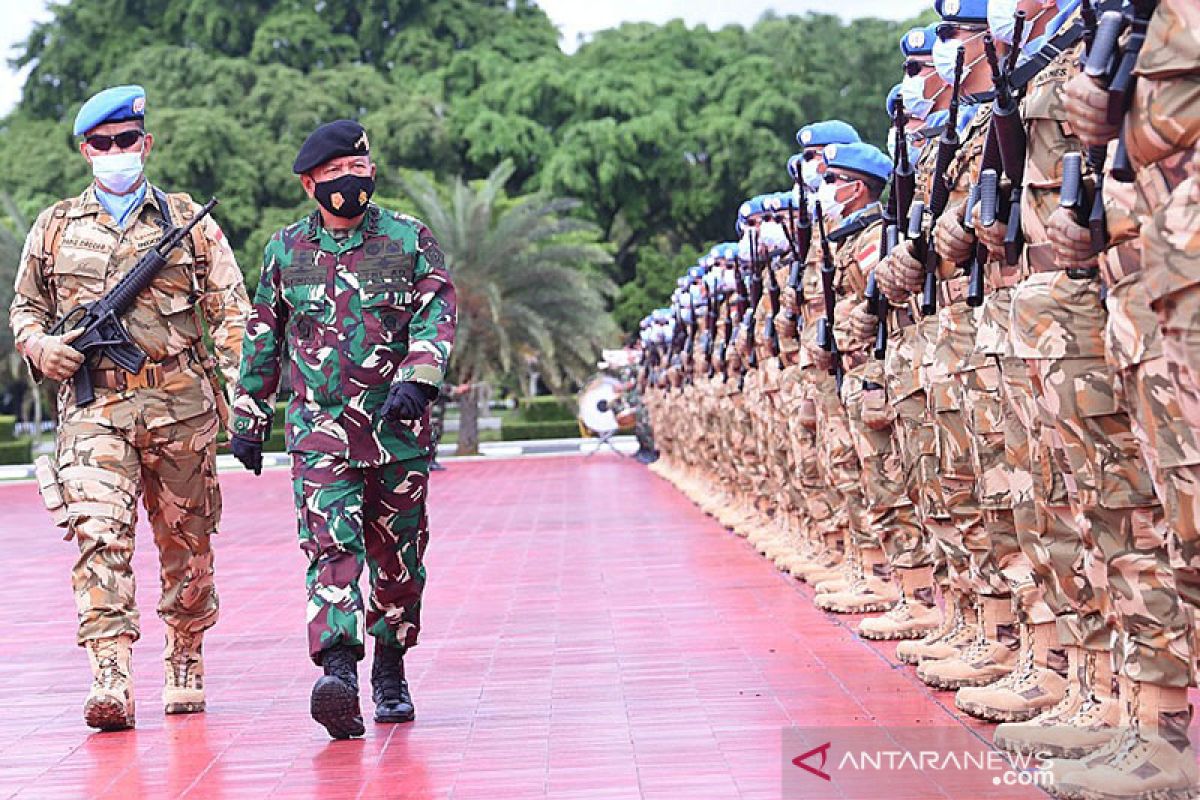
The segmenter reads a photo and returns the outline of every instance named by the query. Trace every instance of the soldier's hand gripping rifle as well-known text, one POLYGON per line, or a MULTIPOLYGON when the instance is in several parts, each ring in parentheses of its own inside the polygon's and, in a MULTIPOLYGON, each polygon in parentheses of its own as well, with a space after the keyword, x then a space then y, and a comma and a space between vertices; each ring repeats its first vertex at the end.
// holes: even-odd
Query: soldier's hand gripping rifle
MULTIPOLYGON (((1010 266, 1017 265, 1024 243, 1020 210, 1027 145, 1026 131, 1020 116, 1019 102, 1013 91, 1010 79, 1020 48, 1014 44, 1004 67, 1000 63, 994 40, 989 32, 984 37, 985 54, 992 72, 996 92, 991 123, 995 132, 1003 171, 1011 186, 1005 243, 1005 261, 1010 266)), ((1025 24, 1025 12, 1017 12, 1013 42, 1020 42, 1025 24)))
POLYGON ((747 366, 751 369, 757 369, 758 363, 756 341, 756 313, 762 297, 763 288, 757 260, 758 239, 753 230, 749 232, 750 262, 748 270, 743 270, 745 292, 748 302, 742 321, 748 349, 747 366))
POLYGON ((137 262, 108 293, 96 301, 76 306, 59 319, 50 331, 51 335, 60 336, 72 331, 82 331, 69 344, 86 359, 72 378, 75 401, 78 406, 88 406, 95 398, 90 368, 102 358, 107 358, 129 374, 137 374, 144 366, 148 356, 132 339, 120 319, 168 263, 169 255, 190 236, 192 229, 208 215, 218 202, 213 197, 185 225, 167 230, 162 239, 144 255, 137 262))
POLYGON ((768 319, 765 325, 765 331, 772 356, 778 358, 781 353, 780 341, 776 324, 776 318, 780 311, 781 289, 771 262, 769 253, 764 265, 767 284, 766 288, 768 299, 768 319))
POLYGON ((915 201, 912 205, 908 221, 908 237, 914 244, 916 258, 924 264, 924 283, 921 302, 921 312, 925 317, 937 312, 937 285, 940 260, 934 244, 936 226, 949 201, 950 189, 946 173, 959 148, 958 118, 964 63, 964 48, 959 47, 957 53, 951 101, 946 125, 938 140, 938 148, 928 207, 930 222, 928 235, 923 235, 922 225, 925 209, 924 204, 915 201))
MULTIPOLYGON (((1108 101, 1107 116, 1109 124, 1121 126, 1118 142, 1111 169, 1112 178, 1123 183, 1133 182, 1135 171, 1127 153, 1125 128, 1123 122, 1132 102, 1137 78, 1134 72, 1141 51, 1145 43, 1148 25, 1158 4, 1158 0, 1129 0, 1124 7, 1121 27, 1129 29, 1129 35, 1115 60, 1108 85, 1108 101)), ((1092 54, 1096 56, 1098 64, 1104 64, 1106 53, 1096 51, 1101 45, 1099 28, 1092 54)), ((1100 24, 1104 24, 1103 17, 1100 24)))
POLYGON ((836 273, 836 267, 830 249, 823 216, 823 208, 818 200, 815 210, 822 250, 821 278, 825 311, 825 316, 818 321, 817 338, 817 345, 831 355, 829 373, 835 376, 837 388, 840 393, 844 375, 840 352, 836 340, 835 332, 836 310, 836 297, 834 284, 836 273))

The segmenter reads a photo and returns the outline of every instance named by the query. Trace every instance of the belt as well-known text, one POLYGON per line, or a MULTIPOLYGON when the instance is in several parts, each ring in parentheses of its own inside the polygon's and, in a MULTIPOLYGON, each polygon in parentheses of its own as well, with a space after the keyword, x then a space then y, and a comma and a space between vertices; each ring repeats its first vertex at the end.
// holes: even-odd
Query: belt
POLYGON ((1041 273, 1064 272, 1072 279, 1085 280, 1096 279, 1099 275, 1099 267, 1062 269, 1056 263, 1052 262, 1033 263, 1031 262, 1028 266, 1030 273, 1041 273))
POLYGON ((122 391, 127 391, 144 388, 154 388, 163 384, 168 378, 185 370, 192 364, 191 351, 184 351, 159 362, 147 362, 138 373, 130 374, 120 368, 108 368, 92 370, 90 375, 94 387, 122 391))
POLYGON ((903 329, 912 326, 916 321, 910 310, 906 307, 892 307, 892 324, 895 329, 903 329))
POLYGON ((939 302, 942 307, 950 306, 966 300, 969 281, 969 277, 958 277, 939 282, 938 289, 939 302))
POLYGON ((1011 266, 1002 260, 992 270, 990 274, 991 283, 993 289, 1001 289, 1014 287, 1022 280, 1022 272, 1020 264, 1011 266))
POLYGON ((1104 279, 1105 285, 1110 287, 1115 286, 1126 278, 1141 271, 1142 267, 1141 256, 1138 239, 1133 239, 1109 248, 1105 255, 1104 262, 1104 279))

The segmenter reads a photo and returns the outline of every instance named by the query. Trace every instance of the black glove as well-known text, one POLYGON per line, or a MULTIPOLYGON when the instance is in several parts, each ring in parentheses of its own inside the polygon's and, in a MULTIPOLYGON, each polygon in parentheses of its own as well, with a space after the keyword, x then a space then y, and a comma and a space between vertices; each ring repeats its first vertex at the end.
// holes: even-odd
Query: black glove
POLYGON ((256 475, 261 475, 262 465, 263 443, 237 435, 232 435, 230 443, 233 456, 243 465, 246 470, 251 471, 256 475))
POLYGON ((382 416, 388 421, 409 420, 415 420, 421 417, 430 401, 436 396, 437 390, 428 385, 411 382, 400 382, 392 385, 381 411, 382 416))

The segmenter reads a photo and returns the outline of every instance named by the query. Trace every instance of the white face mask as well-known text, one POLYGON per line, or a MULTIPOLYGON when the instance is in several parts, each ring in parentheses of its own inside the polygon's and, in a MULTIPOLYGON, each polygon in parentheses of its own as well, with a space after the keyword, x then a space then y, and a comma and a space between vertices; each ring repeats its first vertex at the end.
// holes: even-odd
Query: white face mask
POLYGON ((727 294, 738 288, 738 279, 737 272, 734 272, 732 266, 726 266, 724 272, 721 272, 721 291, 727 294))
POLYGON ((781 224, 776 222, 768 222, 760 226, 760 231, 759 242, 769 250, 767 252, 780 251, 788 247, 787 237, 781 224))
POLYGON ((750 230, 748 227, 738 242, 738 259, 747 264, 751 261, 751 256, 752 252, 750 236, 750 230))
POLYGON ((925 120, 932 111, 937 96, 946 89, 945 85, 940 86, 931 98, 926 98, 925 93, 928 79, 934 75, 916 76, 906 76, 901 82, 901 96, 907 114, 921 120, 925 120))
POLYGON ((97 155, 92 157, 92 170, 94 176, 104 189, 116 194, 125 194, 136 185, 143 175, 144 167, 141 151, 106 155, 97 155))
POLYGON ((818 191, 818 199, 821 204, 823 213, 826 220, 830 225, 835 227, 843 221, 843 212, 846 202, 835 199, 838 188, 836 184, 823 182, 818 191))
POLYGON ((801 168, 801 178, 809 192, 814 192, 819 189, 821 177, 816 157, 803 161, 801 168))
MULTIPOLYGON (((988 24, 994 38, 1012 46, 1015 30, 1015 16, 1018 6, 1019 0, 989 0, 987 11, 988 24)), ((1046 6, 1039 10, 1033 17, 1026 20, 1023 36, 1023 41, 1019 44, 1023 49, 1028 42, 1033 28, 1037 21, 1048 12, 1058 10, 1060 4, 1056 2, 1055 6, 1046 6)))
MULTIPOLYGON (((936 39, 932 49, 932 60, 935 70, 944 83, 952 86, 954 82, 956 64, 958 51, 968 44, 984 36, 986 32, 979 32, 962 41, 936 39)), ((964 64, 962 79, 965 83, 972 68, 985 57, 981 55, 971 62, 964 64)))

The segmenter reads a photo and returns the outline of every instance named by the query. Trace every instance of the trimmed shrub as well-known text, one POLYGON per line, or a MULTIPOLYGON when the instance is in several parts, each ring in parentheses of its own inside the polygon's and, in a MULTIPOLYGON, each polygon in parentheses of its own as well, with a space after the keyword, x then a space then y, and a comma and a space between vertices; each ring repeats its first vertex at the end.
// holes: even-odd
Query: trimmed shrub
POLYGON ((19 441, 0 441, 0 464, 8 465, 19 464, 27 464, 32 463, 31 441, 27 440, 21 440, 19 441))
POLYGON ((543 439, 575 438, 580 435, 578 426, 575 419, 540 422, 506 422, 501 429, 501 441, 509 441, 543 439))
POLYGON ((568 398, 546 396, 520 400, 518 414, 521 420, 529 423, 574 421, 576 417, 574 401, 568 398))

